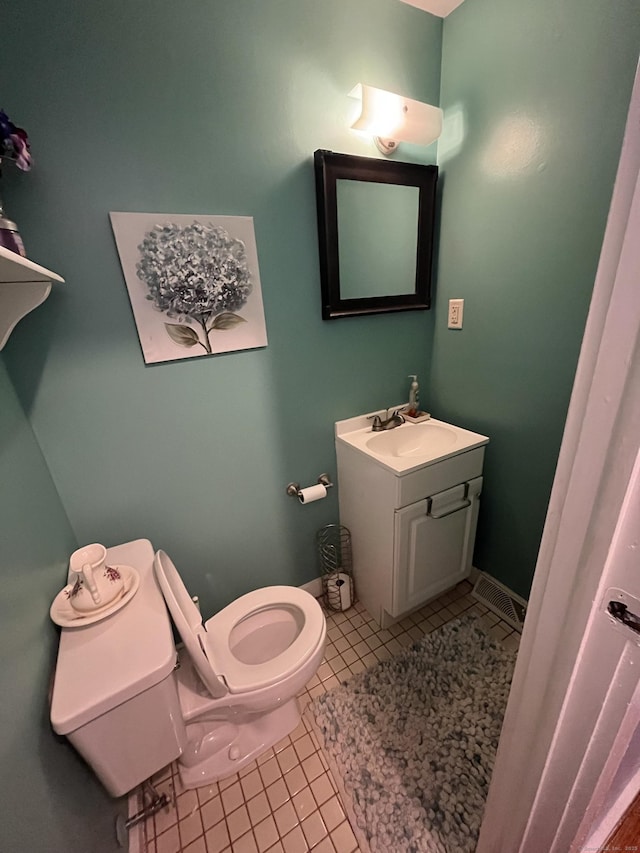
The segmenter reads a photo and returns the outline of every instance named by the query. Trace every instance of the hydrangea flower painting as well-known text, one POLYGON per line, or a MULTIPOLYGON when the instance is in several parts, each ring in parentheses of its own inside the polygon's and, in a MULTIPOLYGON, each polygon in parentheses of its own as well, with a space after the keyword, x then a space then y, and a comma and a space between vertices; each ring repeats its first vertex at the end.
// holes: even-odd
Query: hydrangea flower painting
POLYGON ((110 216, 145 361, 151 363, 266 346, 267 342, 253 223, 250 217, 121 213, 113 211, 110 216))

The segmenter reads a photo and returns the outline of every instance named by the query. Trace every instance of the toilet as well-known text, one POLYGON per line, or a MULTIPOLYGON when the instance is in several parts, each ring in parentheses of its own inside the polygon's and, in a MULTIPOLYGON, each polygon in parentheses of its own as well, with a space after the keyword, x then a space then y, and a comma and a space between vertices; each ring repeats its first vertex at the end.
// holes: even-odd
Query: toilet
POLYGON ((181 778, 185 787, 194 787, 235 772, 292 731, 301 720, 296 696, 315 674, 322 660, 326 636, 326 620, 318 602, 305 590, 288 586, 270 586, 245 594, 203 623, 198 609, 189 595, 172 561, 165 552, 159 550, 154 559, 154 570, 167 606, 185 646, 186 655, 181 655, 177 679, 179 695, 188 741, 179 762, 181 778))
POLYGON ((135 567, 140 575, 140 588, 128 605, 102 622, 83 628, 62 629, 51 707, 52 728, 72 742, 114 797, 128 792, 176 758, 184 788, 197 788, 235 773, 293 730, 301 720, 296 696, 316 673, 324 654, 326 623, 320 604, 305 590, 288 586, 270 586, 247 593, 204 622, 170 557, 161 549, 155 555, 149 540, 139 540, 108 550, 109 561, 135 567), (177 651, 172 637, 169 612, 184 645, 177 651))

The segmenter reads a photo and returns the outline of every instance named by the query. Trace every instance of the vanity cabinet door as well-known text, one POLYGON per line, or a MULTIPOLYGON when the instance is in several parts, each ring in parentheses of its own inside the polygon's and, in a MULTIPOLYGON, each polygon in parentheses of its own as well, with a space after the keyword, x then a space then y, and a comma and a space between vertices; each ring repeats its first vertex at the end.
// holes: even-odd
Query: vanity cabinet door
POLYGON ((462 580, 469 572, 467 545, 472 507, 472 501, 466 498, 466 488, 463 484, 430 499, 425 499, 395 512, 393 597, 391 615, 396 617, 421 605, 462 580))

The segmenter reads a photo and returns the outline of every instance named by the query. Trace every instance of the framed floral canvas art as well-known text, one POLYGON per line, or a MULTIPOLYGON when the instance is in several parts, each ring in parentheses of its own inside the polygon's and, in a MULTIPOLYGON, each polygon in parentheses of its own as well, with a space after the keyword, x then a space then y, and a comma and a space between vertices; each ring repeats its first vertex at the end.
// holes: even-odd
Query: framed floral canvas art
POLYGON ((153 363, 267 346, 267 339, 253 221, 252 217, 230 216, 110 212, 110 218, 145 362, 153 363))

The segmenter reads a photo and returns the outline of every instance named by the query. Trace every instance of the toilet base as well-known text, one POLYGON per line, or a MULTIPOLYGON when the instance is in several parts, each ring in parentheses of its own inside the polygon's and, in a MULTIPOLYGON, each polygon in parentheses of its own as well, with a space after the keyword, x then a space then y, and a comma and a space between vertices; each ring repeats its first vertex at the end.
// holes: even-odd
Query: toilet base
POLYGON ((254 760, 296 728, 302 718, 296 697, 272 711, 261 715, 248 722, 236 723, 222 721, 212 729, 212 721, 187 723, 187 735, 192 743, 197 743, 197 747, 193 749, 188 745, 177 764, 183 786, 187 789, 197 788, 232 775, 254 760), (208 732, 201 740, 202 729, 208 732))

